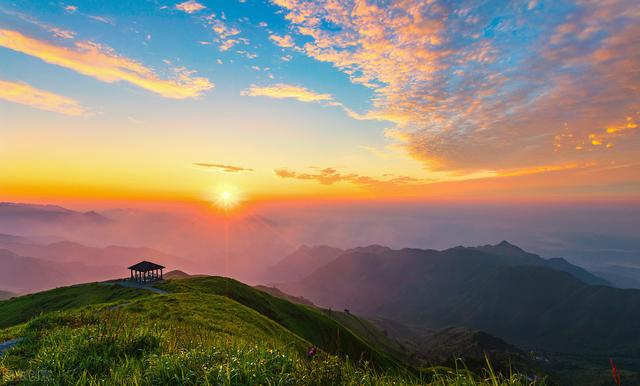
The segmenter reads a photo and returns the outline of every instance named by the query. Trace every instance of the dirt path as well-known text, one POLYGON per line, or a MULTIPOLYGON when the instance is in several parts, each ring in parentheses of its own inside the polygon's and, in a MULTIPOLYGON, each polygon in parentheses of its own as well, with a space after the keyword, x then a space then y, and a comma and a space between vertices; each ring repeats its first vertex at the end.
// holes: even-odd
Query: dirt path
POLYGON ((6 351, 17 344, 21 342, 24 338, 20 337, 3 342, 0 342, 0 355, 1 357, 4 353, 6 351))

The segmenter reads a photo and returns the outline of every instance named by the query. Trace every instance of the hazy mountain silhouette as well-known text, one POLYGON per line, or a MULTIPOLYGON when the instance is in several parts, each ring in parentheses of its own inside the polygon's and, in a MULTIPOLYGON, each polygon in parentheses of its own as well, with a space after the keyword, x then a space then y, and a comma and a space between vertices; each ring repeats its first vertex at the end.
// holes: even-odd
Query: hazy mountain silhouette
POLYGON ((322 306, 341 308, 345 307, 366 315, 375 315, 409 324, 433 328, 461 325, 482 330, 517 344, 554 350, 639 352, 640 335, 634 322, 640 317, 640 291, 618 289, 606 286, 587 284, 599 281, 597 277, 566 262, 550 261, 528 253, 506 242, 497 245, 472 248, 458 247, 442 251, 412 249, 392 250, 377 253, 347 252, 301 281, 279 286, 285 291, 297 296, 303 296, 322 306))
POLYGON ((87 212, 81 212, 75 211, 54 205, 42 205, 2 202, 0 205, 0 217, 5 221, 57 221, 74 218, 79 219, 84 219, 91 222, 109 222, 107 218, 93 211, 87 212))
POLYGON ((292 253, 286 256, 276 264, 266 270, 265 276, 265 280, 271 282, 286 282, 299 280, 310 274, 317 269, 331 262, 344 253, 355 252, 377 253, 388 251, 388 247, 373 245, 365 247, 359 247, 346 250, 324 245, 314 246, 310 246, 303 245, 292 253))
POLYGON ((60 286, 72 284, 83 281, 93 281, 112 277, 119 270, 120 276, 124 276, 127 272, 117 267, 92 267, 79 263, 58 263, 37 258, 19 255, 5 249, 0 249, 0 283, 2 289, 17 293, 24 293, 33 292, 60 286))
POLYGON ((8 299, 14 296, 15 296, 15 294, 11 292, 7 291, 0 290, 0 300, 8 299))
POLYGON ((6 249, 23 256, 28 256, 59 263, 68 262, 77 262, 89 266, 99 266, 114 265, 120 267, 127 266, 142 260, 151 260, 164 265, 179 266, 189 268, 191 263, 184 259, 149 248, 138 247, 109 246, 102 248, 92 247, 69 241, 64 241, 47 244, 41 244, 5 241, 0 237, 0 248, 6 249))
POLYGON ((128 276, 127 267, 142 260, 150 260, 170 268, 178 266, 189 268, 192 263, 184 259, 149 248, 136 248, 117 246, 111 246, 100 248, 86 246, 75 242, 65 241, 48 244, 40 244, 30 243, 28 239, 21 237, 6 235, 0 235, 0 265, 2 269, 0 276, 0 289, 22 293, 43 290, 63 285, 96 280, 105 280, 128 276))
POLYGON ((300 246, 297 250, 286 256, 272 267, 268 268, 265 274, 267 281, 276 282, 299 280, 308 275, 318 268, 327 264, 345 252, 343 249, 335 248, 328 246, 300 246))
POLYGON ((504 262, 511 265, 523 265, 542 266, 567 272, 578 279, 588 284, 601 285, 610 285, 609 281, 597 276, 581 267, 574 265, 562 258, 558 258, 542 259, 539 255, 527 252, 520 248, 506 241, 503 241, 496 245, 488 245, 477 247, 475 249, 495 255, 508 257, 504 262))

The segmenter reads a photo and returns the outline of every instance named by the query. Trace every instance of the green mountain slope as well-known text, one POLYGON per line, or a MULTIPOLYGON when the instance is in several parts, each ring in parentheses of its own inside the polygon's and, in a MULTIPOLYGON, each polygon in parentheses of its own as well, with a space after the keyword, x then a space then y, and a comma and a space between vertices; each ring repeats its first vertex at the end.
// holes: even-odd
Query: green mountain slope
POLYGON ((483 330, 514 343, 540 349, 579 353, 594 352, 640 356, 640 334, 634 321, 640 319, 640 291, 587 284, 568 272, 529 263, 529 259, 538 259, 533 255, 524 255, 502 243, 499 247, 518 252, 515 258, 504 253, 489 254, 485 248, 454 248, 443 251, 406 249, 379 254, 353 253, 344 255, 298 283, 280 286, 285 292, 305 297, 322 306, 337 308, 349 308, 360 314, 378 316, 412 325, 433 328, 442 328, 453 325, 460 325, 483 330))
POLYGON ((202 277, 185 280, 172 280, 157 286, 172 293, 193 293, 222 295, 230 298, 243 305, 252 309, 282 325, 292 332, 328 352, 334 354, 345 354, 352 358, 369 360, 376 364, 387 367, 394 364, 393 359, 370 345, 364 340, 339 323, 323 314, 322 312, 315 308, 293 303, 270 295, 235 280, 218 277, 202 277))
MULTIPOLYGON (((234 385, 258 384, 301 385, 356 385, 423 384, 428 380, 446 384, 473 380, 479 385, 489 384, 469 372, 432 369, 419 376, 398 362, 381 347, 376 347, 335 318, 324 315, 323 311, 277 298, 233 280, 216 277, 203 277, 169 280, 156 286, 169 292, 163 294, 106 283, 101 283, 63 288, 0 302, 0 344, 12 338, 21 338, 0 357, 0 383, 63 384, 199 384, 234 385), (319 348, 316 355, 309 358, 306 351, 313 345, 319 348)), ((514 375, 512 385, 525 384, 523 376, 514 375)), ((494 380, 505 380, 497 375, 494 380)), ((492 378, 488 372, 483 378, 492 378)))
POLYGON ((149 291, 95 283, 75 286, 58 288, 53 290, 18 297, 0 302, 0 328, 5 328, 25 322, 38 315, 53 311, 67 310, 89 305, 127 300, 145 296, 149 291))

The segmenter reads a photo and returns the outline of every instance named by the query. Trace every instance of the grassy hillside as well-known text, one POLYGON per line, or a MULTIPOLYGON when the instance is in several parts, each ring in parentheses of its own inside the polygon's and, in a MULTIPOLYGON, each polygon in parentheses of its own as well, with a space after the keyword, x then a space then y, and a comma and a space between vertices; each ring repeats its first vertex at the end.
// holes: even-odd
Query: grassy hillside
POLYGON ((383 367, 394 366, 394 361, 391 357, 371 346, 364 340, 336 321, 328 317, 317 309, 294 303, 278 298, 234 280, 218 277, 202 277, 185 280, 174 280, 158 285, 158 287, 172 293, 185 293, 212 294, 226 296, 247 307, 252 309, 282 325, 297 335, 333 354, 344 354, 357 360, 365 359, 383 367))
MULTIPOLYGON (((65 384, 192 384, 241 385, 248 384, 315 385, 347 384, 356 385, 426 384, 529 385, 522 376, 498 377, 485 381, 469 372, 435 369, 421 375, 408 371, 380 347, 375 347, 336 319, 323 315, 322 311, 276 298, 233 280, 213 277, 170 280, 157 286, 169 292, 165 294, 113 285, 94 284, 60 289, 0 302, 0 341, 18 337, 24 338, 0 358, 0 383, 65 384), (318 346, 318 354, 311 358, 306 355, 310 346, 318 346)), ((492 378, 488 372, 483 378, 492 378)))
POLYGON ((52 290, 18 297, 0 302, 0 329, 25 322, 37 315, 53 311, 73 309, 88 305, 112 302, 131 299, 147 295, 148 291, 103 284, 93 283, 83 285, 59 288, 52 290))

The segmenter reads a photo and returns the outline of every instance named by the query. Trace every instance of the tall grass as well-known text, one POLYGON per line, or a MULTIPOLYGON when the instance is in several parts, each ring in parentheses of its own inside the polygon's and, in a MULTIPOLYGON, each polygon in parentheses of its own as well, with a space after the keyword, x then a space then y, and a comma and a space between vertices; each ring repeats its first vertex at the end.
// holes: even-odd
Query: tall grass
MULTIPOLYGON (((309 340, 323 337, 308 330, 316 326, 333 326, 304 308, 287 309, 286 305, 269 298, 258 301, 240 288, 234 293, 246 295, 245 304, 217 294, 205 293, 199 289, 160 296, 126 296, 120 302, 86 306, 80 309, 49 312, 36 317, 28 322, 0 331, 0 337, 23 336, 24 340, 0 358, 0 384, 116 385, 417 385, 508 386, 540 385, 544 383, 530 381, 521 374, 500 374, 495 372, 489 363, 485 372, 477 375, 465 369, 431 368, 412 373, 403 367, 374 365, 363 358, 377 358, 373 356, 349 357, 345 351, 318 351, 317 355, 308 358, 309 340), (340 356, 328 352, 337 352, 340 356)), ((328 342, 328 350, 334 350, 336 346, 328 342)))
POLYGON ((137 313, 127 312, 122 308, 90 309, 78 312, 62 312, 46 314, 33 320, 24 328, 25 342, 12 350, 0 361, 0 378, 3 383, 13 384, 140 385, 425 385, 533 385, 520 375, 501 376, 489 369, 484 376, 477 376, 466 370, 430 369, 419 375, 400 374, 393 371, 381 372, 364 362, 358 363, 321 352, 313 358, 307 358, 302 345, 297 343, 284 345, 280 341, 272 340, 251 341, 188 321, 164 321, 142 317, 137 313))

